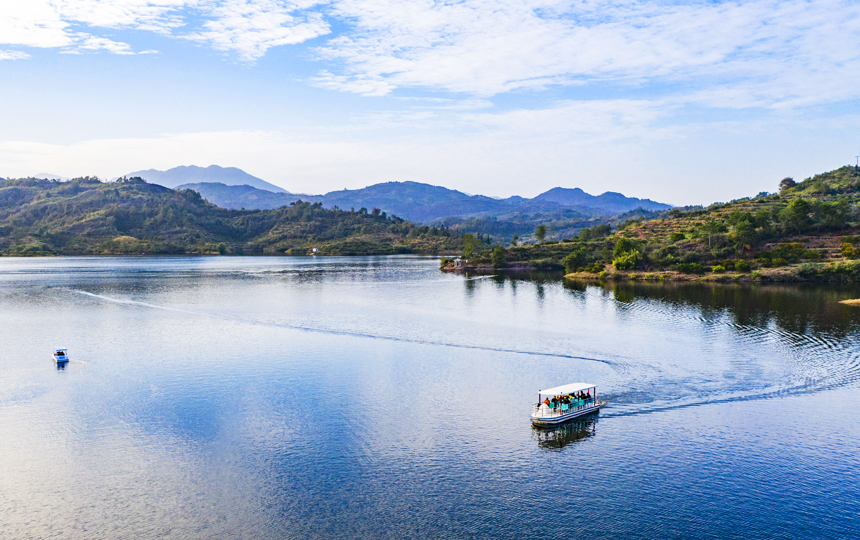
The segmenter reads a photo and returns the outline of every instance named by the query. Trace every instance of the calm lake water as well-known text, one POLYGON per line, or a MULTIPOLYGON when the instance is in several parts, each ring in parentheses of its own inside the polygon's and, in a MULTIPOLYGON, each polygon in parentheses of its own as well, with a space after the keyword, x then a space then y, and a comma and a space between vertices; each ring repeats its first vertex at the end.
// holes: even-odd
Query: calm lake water
POLYGON ((0 538, 704 538, 857 538, 860 534, 860 309, 837 304, 839 299, 860 297, 860 288, 787 286, 605 285, 564 283, 560 276, 472 277, 441 274, 433 258, 256 258, 251 257, 0 259, 0 538), (552 430, 534 430, 528 418, 539 389, 578 380, 596 383, 608 405, 598 416, 552 430), (54 346, 68 346, 72 362, 59 370, 50 359, 54 346))

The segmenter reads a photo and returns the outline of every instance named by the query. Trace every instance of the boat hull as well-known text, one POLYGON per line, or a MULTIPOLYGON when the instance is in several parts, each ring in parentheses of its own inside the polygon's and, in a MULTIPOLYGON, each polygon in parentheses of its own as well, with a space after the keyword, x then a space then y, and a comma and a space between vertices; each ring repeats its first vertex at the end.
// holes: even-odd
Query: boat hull
POLYGON ((563 423, 575 418, 598 411, 605 404, 602 402, 593 406, 580 409, 561 415, 546 417, 532 416, 532 423, 535 425, 555 425, 563 423))
POLYGON ((60 364, 67 363, 69 362, 69 358, 67 357, 61 358, 53 357, 54 362, 60 364))

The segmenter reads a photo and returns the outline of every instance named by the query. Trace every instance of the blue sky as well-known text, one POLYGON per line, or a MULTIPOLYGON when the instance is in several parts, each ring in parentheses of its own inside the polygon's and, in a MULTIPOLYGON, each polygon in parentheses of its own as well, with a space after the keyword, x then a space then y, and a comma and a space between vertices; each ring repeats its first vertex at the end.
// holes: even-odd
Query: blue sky
POLYGON ((38 174, 118 176, 134 170, 194 164, 236 166, 294 192, 322 192, 395 180, 414 180, 492 196, 535 195, 554 186, 579 187, 596 194, 607 190, 679 204, 710 203, 773 190, 783 176, 803 177, 854 162, 860 146, 860 3, 844 0, 723 2, 498 0, 426 1, 354 0, 6 0, 0 12, 0 177, 38 174))

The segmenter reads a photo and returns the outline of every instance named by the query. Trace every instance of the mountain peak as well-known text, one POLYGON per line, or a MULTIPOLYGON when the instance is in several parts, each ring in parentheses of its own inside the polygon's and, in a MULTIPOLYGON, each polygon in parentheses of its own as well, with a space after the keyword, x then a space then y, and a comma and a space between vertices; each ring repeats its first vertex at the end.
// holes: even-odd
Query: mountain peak
POLYGON ((40 173, 32 176, 33 178, 49 180, 64 181, 68 181, 69 178, 49 173, 40 173))
POLYGON ((256 188, 278 193, 289 193, 284 189, 251 175, 236 167, 223 167, 216 165, 211 165, 206 168, 194 165, 178 166, 165 171, 153 169, 137 171, 124 175, 128 177, 139 176, 148 182, 161 185, 173 189, 184 184, 213 183, 219 183, 230 186, 248 185, 256 188))
POLYGON ((656 202, 649 199, 640 199, 633 197, 627 197, 620 193, 607 191, 598 196, 591 195, 578 188, 569 188, 555 187, 537 196, 532 200, 547 202, 552 202, 564 206, 582 206, 590 208, 598 208, 613 213, 620 213, 641 208, 648 210, 665 210, 673 207, 670 205, 656 202))

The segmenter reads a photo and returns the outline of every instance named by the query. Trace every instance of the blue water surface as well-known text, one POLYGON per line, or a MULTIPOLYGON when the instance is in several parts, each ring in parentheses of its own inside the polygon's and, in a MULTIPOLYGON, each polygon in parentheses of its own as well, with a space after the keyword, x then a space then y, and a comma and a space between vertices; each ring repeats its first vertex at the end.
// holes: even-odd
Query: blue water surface
POLYGON ((839 299, 860 297, 855 287, 572 283, 555 275, 465 276, 440 273, 437 259, 405 256, 370 258, 185 257, 0 259, 0 538, 855 538, 860 537, 860 340, 860 309, 838 304, 839 299), (540 389, 578 380, 596 383, 607 405, 599 414, 556 429, 534 429, 528 417, 540 389), (55 346, 68 347, 72 362, 59 369, 50 358, 55 346))

